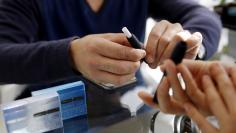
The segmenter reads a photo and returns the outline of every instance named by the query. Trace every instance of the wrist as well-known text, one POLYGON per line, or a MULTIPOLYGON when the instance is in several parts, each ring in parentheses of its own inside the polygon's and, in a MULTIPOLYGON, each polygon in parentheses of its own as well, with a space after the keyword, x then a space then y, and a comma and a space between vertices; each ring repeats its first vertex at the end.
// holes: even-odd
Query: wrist
POLYGON ((76 45, 78 45, 78 42, 79 38, 73 38, 75 39, 71 40, 70 44, 69 53, 70 57, 69 55, 70 59, 70 65, 72 69, 76 74, 80 74, 79 70, 76 68, 76 64, 75 57, 76 56, 75 53, 76 49, 76 45))

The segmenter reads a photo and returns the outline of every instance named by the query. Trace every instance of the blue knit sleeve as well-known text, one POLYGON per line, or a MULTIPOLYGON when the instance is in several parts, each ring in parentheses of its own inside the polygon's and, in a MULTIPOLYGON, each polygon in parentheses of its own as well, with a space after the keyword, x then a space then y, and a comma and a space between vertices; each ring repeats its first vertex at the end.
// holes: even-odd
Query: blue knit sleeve
POLYGON ((55 41, 38 41, 39 34, 40 28, 39 24, 40 20, 39 14, 37 14, 37 7, 33 0, 1 0, 0 3, 0 83, 17 83, 21 84, 34 83, 38 83, 57 80, 65 78, 72 76, 75 76, 71 66, 69 49, 70 47, 70 43, 73 38, 69 38, 55 41))

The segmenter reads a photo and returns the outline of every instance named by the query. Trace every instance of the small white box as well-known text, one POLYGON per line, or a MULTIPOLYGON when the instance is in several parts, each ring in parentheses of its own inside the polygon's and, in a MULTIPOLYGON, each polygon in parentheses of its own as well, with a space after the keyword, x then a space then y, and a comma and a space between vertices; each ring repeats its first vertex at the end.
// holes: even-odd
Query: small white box
POLYGON ((1 105, 1 118, 2 122, 0 126, 0 127, 3 131, 0 132, 2 133, 40 133, 49 131, 64 127, 63 126, 62 118, 61 116, 60 109, 60 105, 59 98, 57 93, 49 93, 51 94, 42 95, 16 101, 6 104, 1 105))

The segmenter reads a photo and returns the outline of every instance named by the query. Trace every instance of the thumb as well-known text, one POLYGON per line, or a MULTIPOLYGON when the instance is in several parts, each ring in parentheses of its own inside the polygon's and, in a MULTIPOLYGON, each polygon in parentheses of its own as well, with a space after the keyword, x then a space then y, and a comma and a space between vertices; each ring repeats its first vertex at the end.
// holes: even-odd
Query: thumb
POLYGON ((187 43, 187 49, 185 58, 191 59, 195 58, 199 50, 200 46, 201 44, 202 46, 202 42, 203 38, 200 32, 196 32, 193 34, 192 35, 189 31, 185 30, 185 31, 180 32, 177 34, 181 39, 183 41, 187 43))
POLYGON ((126 46, 131 47, 131 46, 128 40, 124 34, 122 33, 111 33, 109 36, 109 38, 106 38, 111 41, 119 44, 122 45, 126 46))
POLYGON ((107 33, 103 34, 96 34, 97 37, 103 38, 110 41, 111 41, 115 43, 119 43, 118 44, 126 46, 131 47, 131 46, 126 37, 123 33, 107 33))
POLYGON ((188 48, 187 52, 193 52, 197 51, 197 53, 200 46, 201 44, 202 46, 202 42, 203 38, 200 32, 195 32, 195 33, 191 35, 191 37, 186 40, 187 45, 188 43, 188 48))

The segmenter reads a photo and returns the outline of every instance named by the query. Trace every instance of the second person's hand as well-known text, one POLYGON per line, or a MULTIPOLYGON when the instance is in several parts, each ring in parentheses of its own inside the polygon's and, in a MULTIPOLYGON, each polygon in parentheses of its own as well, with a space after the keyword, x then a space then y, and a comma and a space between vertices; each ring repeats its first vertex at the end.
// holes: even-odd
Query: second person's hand
POLYGON ((146 55, 146 60, 149 65, 151 68, 155 68, 159 65, 163 63, 164 60, 170 58, 171 53, 172 53, 174 48, 178 42, 183 41, 185 41, 187 45, 187 49, 185 58, 188 59, 195 59, 198 53, 199 49, 199 48, 202 44, 202 37, 201 33, 197 32, 190 34, 188 31, 189 36, 187 39, 184 37, 179 35, 178 33, 183 32, 185 32, 181 24, 177 23, 171 23, 165 20, 162 20, 155 25, 149 35, 146 47, 147 57, 146 55))
POLYGON ((190 103, 186 103, 184 107, 187 113, 199 127, 202 133, 235 133, 236 131, 235 123, 236 121, 236 103, 235 105, 236 97, 236 87, 235 89, 236 81, 236 70, 235 66, 225 70, 223 65, 218 63, 219 64, 213 64, 211 65, 210 74, 203 77, 202 80, 204 87, 204 92, 206 96, 206 101, 211 111, 218 121, 219 127, 217 128, 207 121, 203 114, 199 111, 196 106, 190 103))
MULTIPOLYGON (((162 66, 161 65, 161 70, 166 72, 166 75, 160 84, 157 89, 157 96, 159 103, 158 105, 152 101, 153 96, 149 94, 144 92, 140 92, 139 95, 143 100, 145 103, 153 107, 159 107, 161 111, 165 113, 176 114, 185 114, 185 111, 183 107, 183 103, 192 101, 193 100, 194 103, 196 101, 202 103, 200 107, 205 107, 204 102, 205 98, 202 93, 198 86, 200 84, 196 84, 201 82, 201 76, 208 73, 208 67, 209 63, 203 61, 183 60, 183 62, 177 66, 170 60, 166 60, 162 66), (177 72, 181 74, 185 83, 185 91, 184 91, 177 75, 177 72), (173 92, 173 96, 169 95, 169 92, 172 87, 173 92), (197 82, 195 81, 200 81, 200 82, 195 83, 197 82)), ((204 112, 206 111, 207 113, 207 109, 204 108, 204 112)))
POLYGON ((217 64, 221 64, 227 73, 230 73, 231 68, 236 64, 231 63, 227 63, 227 64, 220 62, 213 61, 209 62, 203 61, 185 60, 180 64, 177 67, 172 61, 168 60, 167 59, 161 68, 162 70, 167 72, 167 75, 161 83, 157 89, 158 93, 157 92, 157 96, 159 103, 159 104, 154 103, 152 100, 153 96, 150 94, 144 92, 140 92, 139 95, 145 103, 153 107, 159 107, 162 111, 166 113, 177 114, 185 114, 185 111, 183 107, 183 104, 187 101, 191 103, 195 106, 196 106, 198 110, 200 110, 202 114, 207 115, 213 114, 212 113, 209 109, 206 102, 206 97, 204 94, 204 87, 202 83, 202 77, 205 75, 210 75, 209 71, 211 67, 216 65, 217 64), (181 74, 185 83, 185 92, 184 90, 181 85, 181 84, 178 79, 177 74, 177 72, 181 74), (170 88, 172 88, 173 92, 173 96, 170 96, 169 93, 170 88))

